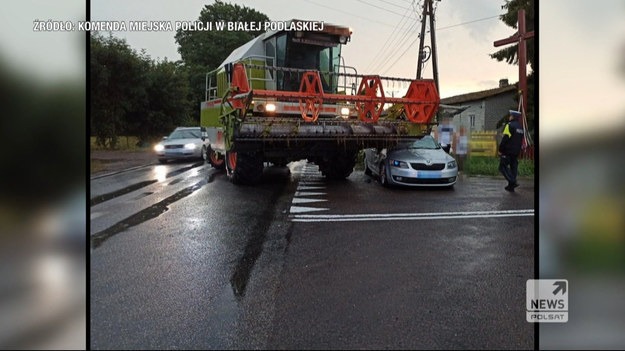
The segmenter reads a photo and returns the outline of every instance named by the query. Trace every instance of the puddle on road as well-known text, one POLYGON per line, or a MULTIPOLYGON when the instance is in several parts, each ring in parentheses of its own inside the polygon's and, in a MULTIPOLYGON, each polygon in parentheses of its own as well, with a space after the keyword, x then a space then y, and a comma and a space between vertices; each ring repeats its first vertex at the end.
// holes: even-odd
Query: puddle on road
POLYGON ((197 162, 190 165, 176 170, 171 172, 167 173, 165 177, 166 179, 172 177, 173 177, 187 171, 199 166, 203 165, 206 163, 203 161, 199 161, 201 162, 197 162))
POLYGON ((138 200, 150 195, 151 195, 155 192, 144 192, 142 193, 136 197, 135 196, 134 200, 138 200))
POLYGON ((168 210, 169 205, 189 195, 208 183, 208 180, 205 179, 172 195, 161 201, 125 219, 106 229, 95 234, 91 238, 91 248, 94 249, 100 246, 105 241, 111 237, 131 227, 135 226, 160 215, 168 210))
MULTIPOLYGON (((147 186, 153 184, 157 182, 161 182, 168 178, 176 176, 182 173, 204 164, 204 161, 201 161, 165 174, 161 175, 157 174, 157 179, 150 180, 139 182, 118 190, 91 198, 90 202, 90 206, 94 206, 101 203, 115 198, 147 186)), ((175 180, 168 184, 173 185, 179 182, 181 180, 175 180)), ((163 166, 156 166, 159 167, 165 167, 163 166)))
POLYGON ((170 185, 174 185, 182 181, 184 179, 178 178, 180 179, 176 179, 169 183, 168 184, 168 185, 172 186, 170 185))

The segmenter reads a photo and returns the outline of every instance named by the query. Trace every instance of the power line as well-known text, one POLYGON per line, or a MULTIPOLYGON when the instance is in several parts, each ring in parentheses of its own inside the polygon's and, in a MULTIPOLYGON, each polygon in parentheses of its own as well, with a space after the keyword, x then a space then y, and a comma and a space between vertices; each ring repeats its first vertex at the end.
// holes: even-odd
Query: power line
POLYGON ((438 31, 455 27, 459 26, 473 23, 486 20, 488 19, 497 18, 501 16, 502 15, 495 15, 497 16, 492 16, 479 19, 468 22, 461 23, 444 27, 438 28, 435 29, 438 30, 438 31))
MULTIPOLYGON (((398 5, 392 2, 384 0, 377 0, 384 3, 394 6, 398 8, 400 8, 406 11, 412 11, 412 9, 407 7, 404 7, 400 5, 398 5)), ((411 5, 410 1, 409 4, 411 5)))
POLYGON ((350 12, 345 11, 330 7, 316 2, 311 0, 305 0, 308 2, 315 5, 323 7, 330 10, 344 14, 350 16, 366 20, 367 21, 374 22, 390 27, 394 27, 394 25, 378 21, 378 20, 373 19, 357 15, 350 12))
MULTIPOLYGON (((439 31, 459 26, 473 23, 489 19, 500 17, 502 15, 498 15, 496 16, 492 16, 479 19, 467 22, 452 25, 444 27, 438 28, 435 29, 439 31)), ((406 48, 406 50, 383 72, 381 73, 384 74, 394 66, 407 52, 410 47, 417 41, 418 37, 406 48)))
POLYGON ((383 7, 378 6, 367 2, 363 0, 357 0, 357 1, 365 4, 382 10, 399 16, 405 16, 405 14, 401 14, 394 11, 392 11, 383 7))
POLYGON ((414 39, 412 43, 409 44, 401 55, 381 74, 384 74, 394 66, 407 52, 415 43, 419 38, 417 35, 417 38, 414 39))
MULTIPOLYGON (((397 25, 393 31, 385 41, 383 47, 379 49, 374 57, 367 67, 365 71, 369 71, 370 68, 376 67, 376 63, 379 58, 383 57, 385 50, 398 36, 394 36, 395 32, 399 29, 400 25, 403 31, 405 27, 409 22, 402 24, 406 18, 406 15, 404 15, 397 25)), ((411 6, 413 5, 415 0, 412 0, 411 6)), ((405 34, 409 29, 404 31, 405 34)), ((413 17, 408 17, 411 18, 413 17)))
MULTIPOLYGON (((380 70, 386 65, 388 61, 392 56, 396 54, 396 51, 390 51, 381 62, 378 63, 375 70, 380 70)), ((407 34, 409 33, 407 31, 397 42, 396 47, 399 48, 403 47, 410 38, 407 34)), ((410 28, 411 30, 416 28, 418 25, 420 23, 415 21, 410 28)), ((419 38, 419 35, 417 35, 415 40, 419 38)), ((407 46, 409 47, 413 44, 411 44, 407 46)))
MULTIPOLYGON (((408 32, 406 31, 403 36, 399 37, 397 41, 396 47, 400 48, 409 40, 408 33, 413 32, 421 21, 414 21, 410 27, 408 32)), ((386 54, 386 55, 382 61, 378 62, 379 63, 373 67, 375 67, 374 71, 381 70, 395 52, 391 51, 386 54)), ((396 36, 391 42, 395 43, 396 36)), ((417 8, 414 8, 414 11, 417 12, 417 8)), ((421 3, 418 4, 422 7, 421 3)), ((424 20, 426 19, 421 19, 424 20)))

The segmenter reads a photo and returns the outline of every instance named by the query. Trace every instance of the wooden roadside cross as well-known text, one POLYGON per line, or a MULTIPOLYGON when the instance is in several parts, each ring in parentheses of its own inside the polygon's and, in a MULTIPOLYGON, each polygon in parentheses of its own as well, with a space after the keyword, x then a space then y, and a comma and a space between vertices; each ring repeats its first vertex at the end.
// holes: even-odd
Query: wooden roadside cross
POLYGON ((522 97, 523 108, 526 113, 527 109, 527 80, 526 67, 527 63, 526 52, 526 40, 530 38, 534 37, 534 31, 526 32, 525 15, 525 10, 521 9, 518 12, 518 32, 508 38, 500 40, 494 42, 494 46, 497 47, 518 42, 519 73, 519 90, 521 91, 522 97))

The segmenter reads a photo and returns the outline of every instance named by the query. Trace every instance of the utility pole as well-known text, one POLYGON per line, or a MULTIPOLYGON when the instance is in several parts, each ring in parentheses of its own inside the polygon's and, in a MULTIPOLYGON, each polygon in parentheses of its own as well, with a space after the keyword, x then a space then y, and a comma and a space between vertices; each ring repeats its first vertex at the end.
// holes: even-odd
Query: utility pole
POLYGON ((417 72, 416 79, 422 79, 422 69, 424 62, 422 56, 424 47, 426 23, 429 17, 430 30, 431 52, 433 75, 437 90, 440 93, 438 75, 437 56, 434 19, 433 0, 424 0, 421 30, 419 39, 420 39, 417 68, 417 72))

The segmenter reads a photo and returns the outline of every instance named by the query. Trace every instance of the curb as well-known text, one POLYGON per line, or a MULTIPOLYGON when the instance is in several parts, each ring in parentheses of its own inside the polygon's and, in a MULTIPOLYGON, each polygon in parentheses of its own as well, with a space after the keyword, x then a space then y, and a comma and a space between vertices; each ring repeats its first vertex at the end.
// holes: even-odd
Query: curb
POLYGON ((90 180, 93 180, 110 176, 125 172, 126 172, 149 166, 156 164, 157 163, 153 162, 152 163, 136 166, 129 168, 116 171, 91 177, 90 176, 90 180))

